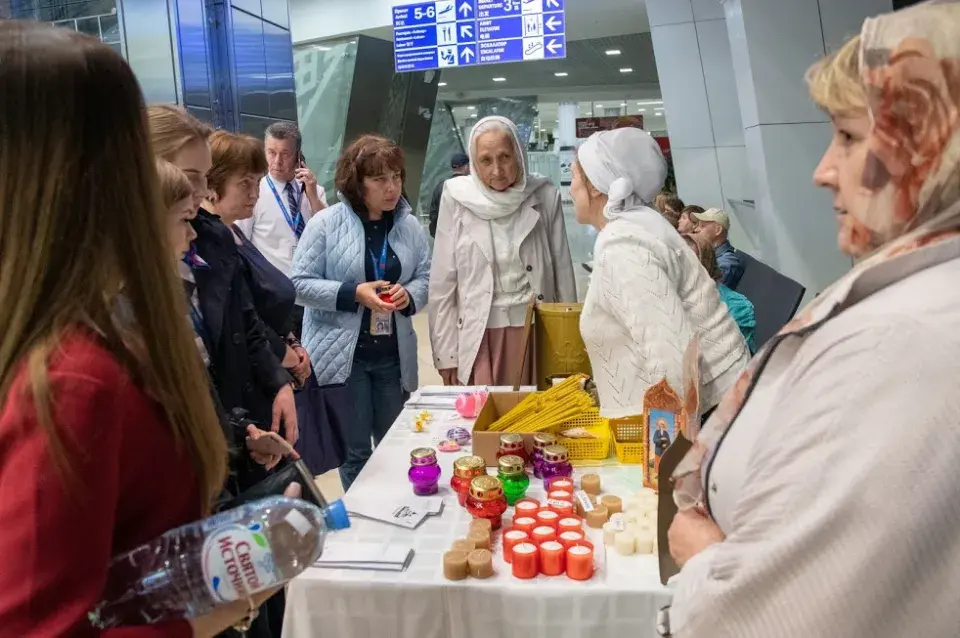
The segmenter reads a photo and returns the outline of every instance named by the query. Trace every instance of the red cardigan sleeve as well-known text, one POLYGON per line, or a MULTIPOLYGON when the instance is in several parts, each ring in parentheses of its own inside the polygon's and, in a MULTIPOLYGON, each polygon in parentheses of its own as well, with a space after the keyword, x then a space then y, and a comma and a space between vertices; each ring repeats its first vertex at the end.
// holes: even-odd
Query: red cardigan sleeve
POLYGON ((91 629, 86 614, 95 605, 105 585, 107 568, 112 552, 119 485, 121 443, 124 435, 130 436, 131 424, 124 416, 124 392, 119 389, 130 382, 117 363, 103 352, 85 361, 82 370, 50 371, 51 396, 56 398, 53 417, 70 462, 65 474, 51 458, 47 436, 40 425, 22 373, 17 379, 0 410, 0 532, 0 635, 37 638, 41 636, 139 638, 192 636, 191 626, 183 621, 140 627, 128 627, 102 631, 91 629))

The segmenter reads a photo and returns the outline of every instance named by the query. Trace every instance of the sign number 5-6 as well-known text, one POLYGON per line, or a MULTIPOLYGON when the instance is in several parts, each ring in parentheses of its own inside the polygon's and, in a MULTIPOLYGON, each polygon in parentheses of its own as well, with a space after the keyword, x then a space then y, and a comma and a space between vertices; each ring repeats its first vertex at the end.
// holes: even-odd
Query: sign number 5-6
POLYGON ((419 21, 425 17, 429 19, 435 18, 436 14, 435 7, 431 6, 431 7, 424 8, 418 7, 414 9, 414 18, 419 21))

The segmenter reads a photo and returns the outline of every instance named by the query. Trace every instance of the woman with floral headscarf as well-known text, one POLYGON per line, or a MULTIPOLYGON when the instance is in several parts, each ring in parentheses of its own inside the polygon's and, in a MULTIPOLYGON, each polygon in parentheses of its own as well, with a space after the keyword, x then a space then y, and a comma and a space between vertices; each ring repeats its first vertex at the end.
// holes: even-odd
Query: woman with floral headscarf
POLYGON ((960 484, 958 480, 960 345, 960 288, 960 44, 960 1, 939 0, 866 21, 861 35, 809 71, 811 95, 833 117, 834 138, 815 174, 815 181, 835 194, 840 248, 859 263, 765 345, 701 432, 692 450, 676 470, 674 498, 680 509, 669 530, 669 549, 682 570, 673 582, 674 598, 668 619, 674 636, 774 636, 781 638, 828 636, 887 638, 960 635, 960 533, 960 484))

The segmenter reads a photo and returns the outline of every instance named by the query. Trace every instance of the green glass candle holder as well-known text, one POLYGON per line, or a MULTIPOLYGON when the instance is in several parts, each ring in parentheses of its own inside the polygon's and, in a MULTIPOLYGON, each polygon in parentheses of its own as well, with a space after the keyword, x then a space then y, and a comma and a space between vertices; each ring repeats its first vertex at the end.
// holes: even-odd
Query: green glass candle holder
POLYGON ((524 497, 529 486, 530 480, 526 474, 524 467, 524 461, 521 457, 514 455, 508 455, 501 457, 498 461, 498 477, 503 487, 503 491, 509 505, 513 505, 520 499, 524 497))

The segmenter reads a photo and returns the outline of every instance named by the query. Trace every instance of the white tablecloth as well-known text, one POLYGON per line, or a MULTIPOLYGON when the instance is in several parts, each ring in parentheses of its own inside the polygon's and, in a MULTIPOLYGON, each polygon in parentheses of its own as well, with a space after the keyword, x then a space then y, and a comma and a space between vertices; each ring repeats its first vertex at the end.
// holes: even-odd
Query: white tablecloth
MULTIPOLYGON (((659 581, 657 558, 653 555, 625 557, 604 550, 600 530, 589 530, 596 547, 599 569, 591 581, 577 582, 564 577, 539 577, 529 582, 512 578, 510 568, 495 551, 496 577, 486 580, 447 581, 442 574, 442 557, 455 539, 466 536, 470 518, 449 486, 453 461, 467 451, 438 454, 442 468, 441 491, 446 506, 441 516, 428 518, 417 530, 407 530, 377 522, 353 518, 351 529, 328 536, 327 545, 358 543, 401 543, 413 547, 416 554, 406 572, 396 573, 310 568, 288 586, 283 638, 607 638, 620 635, 641 638, 655 635, 656 610, 669 602, 669 594, 659 581)), ((471 424, 452 413, 435 410, 429 432, 414 433, 409 426, 416 410, 404 410, 345 498, 346 502, 375 499, 396 504, 416 502, 407 478, 410 450, 423 446, 436 446, 450 426, 471 424)), ((576 476, 591 470, 602 475, 604 493, 626 496, 642 489, 642 471, 638 465, 574 471, 576 476)), ((542 499, 542 484, 533 478, 527 495, 542 499)), ((509 523, 512 507, 505 516, 505 528, 509 523)))

